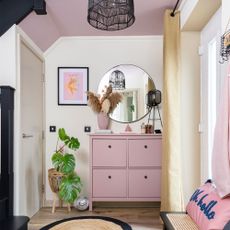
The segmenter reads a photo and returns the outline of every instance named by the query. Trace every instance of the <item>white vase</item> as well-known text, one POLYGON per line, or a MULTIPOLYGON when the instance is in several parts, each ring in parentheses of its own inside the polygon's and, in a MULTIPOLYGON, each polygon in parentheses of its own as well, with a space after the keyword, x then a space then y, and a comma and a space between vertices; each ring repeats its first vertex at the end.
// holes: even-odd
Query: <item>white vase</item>
POLYGON ((101 112, 97 115, 98 128, 101 129, 108 129, 109 123, 109 118, 108 114, 101 112))

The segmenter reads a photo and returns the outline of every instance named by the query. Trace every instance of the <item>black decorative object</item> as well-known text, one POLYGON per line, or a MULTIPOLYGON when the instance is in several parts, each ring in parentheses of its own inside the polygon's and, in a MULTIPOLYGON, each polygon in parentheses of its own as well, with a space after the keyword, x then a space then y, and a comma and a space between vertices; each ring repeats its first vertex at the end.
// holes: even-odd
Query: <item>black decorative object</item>
POLYGON ((111 85, 113 89, 118 90, 124 90, 125 88, 125 76, 123 72, 119 70, 116 70, 112 72, 109 78, 109 85, 111 85))
POLYGON ((147 93, 146 98, 146 104, 150 112, 149 111, 148 125, 151 119, 153 123, 153 130, 155 127, 155 122, 156 120, 160 120, 162 128, 163 128, 163 125, 159 109, 159 105, 161 102, 161 92, 162 91, 154 89, 156 90, 151 90, 147 93), (156 118, 155 113, 157 108, 159 118, 156 118), (150 118, 151 114, 151 112, 153 116, 154 117, 150 118), (152 111, 153 109, 153 113, 152 111))
POLYGON ((161 103, 161 91, 157 90, 150 90, 147 95, 147 104, 149 107, 156 106, 161 103))
POLYGON ((134 7, 133 0, 89 0, 88 3, 88 16, 87 21, 88 19, 89 24, 98 29, 102 30, 113 31, 125 29, 133 24, 135 20, 134 11, 134 7))

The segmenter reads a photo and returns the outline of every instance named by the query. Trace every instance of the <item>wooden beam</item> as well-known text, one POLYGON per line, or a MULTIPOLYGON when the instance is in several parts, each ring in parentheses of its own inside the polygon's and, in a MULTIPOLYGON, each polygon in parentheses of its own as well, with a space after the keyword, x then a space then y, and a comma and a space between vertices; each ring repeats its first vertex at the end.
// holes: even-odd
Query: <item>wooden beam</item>
POLYGON ((41 15, 45 15, 47 14, 46 9, 46 4, 45 0, 34 0, 34 12, 35 10, 36 14, 41 15))
POLYGON ((0 36, 8 30, 13 24, 17 24, 21 22, 33 9, 33 0, 0 0, 0 13, 1 17, 0 22, 0 36))

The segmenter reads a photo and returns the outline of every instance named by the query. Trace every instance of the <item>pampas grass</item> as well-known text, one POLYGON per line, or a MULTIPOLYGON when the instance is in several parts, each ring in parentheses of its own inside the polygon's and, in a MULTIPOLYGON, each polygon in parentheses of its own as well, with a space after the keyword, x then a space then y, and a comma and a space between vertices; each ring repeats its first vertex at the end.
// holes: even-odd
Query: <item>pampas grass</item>
POLYGON ((98 96, 91 92, 87 92, 88 98, 88 104, 92 109, 95 113, 99 113, 101 110, 101 105, 100 100, 98 96))
POLYGON ((116 92, 112 92, 112 87, 110 86, 105 86, 105 90, 103 90, 103 96, 97 95, 89 91, 87 92, 88 98, 88 104, 96 114, 97 113, 103 112, 107 114, 112 113, 118 104, 122 100, 122 96, 120 93, 116 92))
POLYGON ((110 106, 109 113, 112 113, 118 104, 120 101, 121 103, 122 97, 122 95, 120 93, 116 92, 112 93, 111 93, 108 98, 108 100, 109 100, 111 104, 110 106))

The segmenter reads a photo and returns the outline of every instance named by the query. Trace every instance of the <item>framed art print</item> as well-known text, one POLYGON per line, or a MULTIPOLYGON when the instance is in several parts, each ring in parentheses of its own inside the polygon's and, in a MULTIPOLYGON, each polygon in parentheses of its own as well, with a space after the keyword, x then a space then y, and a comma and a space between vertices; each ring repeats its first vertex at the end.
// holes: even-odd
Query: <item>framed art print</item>
POLYGON ((58 67, 58 105, 87 105, 87 96, 86 92, 88 91, 88 84, 89 78, 88 73, 89 68, 87 67, 58 67))

